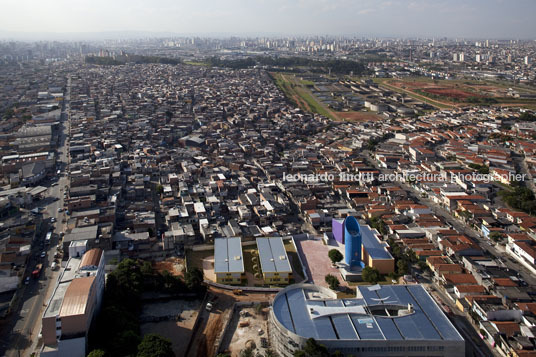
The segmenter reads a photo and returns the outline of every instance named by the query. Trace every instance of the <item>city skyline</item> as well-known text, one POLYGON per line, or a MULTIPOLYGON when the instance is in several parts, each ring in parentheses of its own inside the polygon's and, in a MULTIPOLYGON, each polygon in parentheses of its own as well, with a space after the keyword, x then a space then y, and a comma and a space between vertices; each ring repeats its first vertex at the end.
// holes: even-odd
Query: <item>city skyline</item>
POLYGON ((536 31, 536 25, 529 17, 536 11, 536 3, 526 0, 519 0, 511 2, 500 0, 487 1, 475 0, 469 2, 432 0, 419 0, 407 2, 398 0, 382 1, 317 0, 292 2, 280 0, 270 1, 252 1, 234 0, 222 3, 211 0, 203 3, 176 2, 167 0, 149 4, 141 1, 72 1, 38 2, 33 0, 19 1, 7 0, 2 6, 4 10, 0 16, 0 38, 7 39, 43 40, 50 39, 87 39, 148 37, 182 35, 213 36, 254 35, 270 36, 305 35, 404 37, 493 38, 529 39, 536 31))

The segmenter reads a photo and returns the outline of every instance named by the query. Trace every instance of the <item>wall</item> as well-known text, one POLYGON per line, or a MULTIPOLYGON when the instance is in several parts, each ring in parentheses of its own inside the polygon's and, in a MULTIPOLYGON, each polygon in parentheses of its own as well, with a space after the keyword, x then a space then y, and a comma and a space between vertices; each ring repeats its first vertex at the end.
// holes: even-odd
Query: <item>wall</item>
POLYGON ((338 243, 344 244, 344 220, 342 220, 332 219, 332 230, 334 238, 338 243))
POLYGON ((382 274, 388 274, 394 272, 395 268, 394 263, 394 259, 390 259, 386 260, 376 259, 377 260, 370 259, 370 264, 368 265, 379 270, 378 271, 382 274))
POLYGON ((42 331, 43 343, 47 345, 55 345, 56 343, 56 316, 50 316, 52 317, 43 318, 42 321, 42 331))

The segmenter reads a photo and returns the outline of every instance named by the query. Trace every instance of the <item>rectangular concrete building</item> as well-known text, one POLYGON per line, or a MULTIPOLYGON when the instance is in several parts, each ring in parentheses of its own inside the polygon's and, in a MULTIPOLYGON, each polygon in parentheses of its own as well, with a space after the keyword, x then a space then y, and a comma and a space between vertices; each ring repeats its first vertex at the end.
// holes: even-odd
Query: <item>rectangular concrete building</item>
POLYGON ((216 277, 216 282, 218 283, 234 285, 241 283, 244 272, 244 266, 242 249, 240 237, 234 237, 232 238, 216 238, 214 241, 214 270, 216 277))
POLYGON ((272 238, 258 238, 256 239, 263 278, 265 284, 288 284, 292 273, 292 269, 281 237, 274 237, 272 238))

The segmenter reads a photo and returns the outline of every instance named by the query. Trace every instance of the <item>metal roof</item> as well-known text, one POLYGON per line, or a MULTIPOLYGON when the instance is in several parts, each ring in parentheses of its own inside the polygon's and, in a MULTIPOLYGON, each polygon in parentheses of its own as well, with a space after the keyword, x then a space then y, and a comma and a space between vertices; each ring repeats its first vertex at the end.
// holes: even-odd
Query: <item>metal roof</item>
POLYGON ((81 260, 80 267, 81 269, 94 267, 98 267, 102 256, 103 250, 99 248, 94 248, 84 253, 81 260))
POLYGON ((237 272, 244 273, 244 268, 241 241, 241 237, 234 237, 232 238, 216 238, 214 241, 214 267, 215 273, 230 273, 237 272))
POLYGON ((335 299, 315 290, 319 289, 313 285, 291 286, 279 293, 274 300, 272 308, 276 319, 287 329, 305 338, 311 337, 322 340, 332 339, 349 340, 436 340, 463 341, 462 337, 421 285, 383 285, 378 289, 371 289, 367 286, 358 286, 358 298, 348 299, 335 299), (392 317, 387 314, 373 313, 372 310, 391 311, 396 307, 402 307, 412 306, 411 313, 397 315, 392 317))
POLYGON ((89 298, 90 297, 91 287, 96 277, 85 277, 81 278, 73 279, 66 291, 61 308, 60 313, 59 312, 60 317, 78 315, 85 314, 89 298))
POLYGON ((368 255, 373 259, 393 259, 392 255, 387 251, 385 247, 376 236, 376 234, 372 231, 368 225, 360 224, 360 228, 362 237, 362 243, 368 255))
POLYGON ((257 238, 256 240, 259 253, 259 258, 261 265, 262 273, 291 273, 292 271, 284 245, 281 237, 274 237, 272 238, 257 238))

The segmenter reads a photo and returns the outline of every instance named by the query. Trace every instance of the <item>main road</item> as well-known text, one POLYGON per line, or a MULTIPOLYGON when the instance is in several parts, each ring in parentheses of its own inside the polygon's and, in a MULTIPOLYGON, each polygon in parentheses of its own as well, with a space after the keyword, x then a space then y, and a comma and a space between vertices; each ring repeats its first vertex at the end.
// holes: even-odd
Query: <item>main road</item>
POLYGON ((64 212, 63 208, 64 202, 64 193, 69 184, 68 177, 66 173, 68 164, 68 144, 70 129, 70 97, 71 81, 69 76, 67 81, 66 92, 61 111, 58 135, 57 160, 57 166, 54 171, 54 177, 43 184, 48 187, 46 198, 37 204, 42 210, 43 231, 38 239, 33 242, 31 256, 28 261, 28 265, 32 268, 40 262, 44 267, 38 279, 30 279, 28 284, 23 284, 19 293, 20 297, 11 314, 3 327, 4 332, 0 338, 0 355, 4 355, 9 357, 30 356, 38 346, 41 327, 41 317, 56 284, 59 273, 58 268, 55 272, 51 268, 60 238, 60 233, 64 231, 64 212), (44 245, 44 234, 48 231, 54 232, 50 245, 44 245))

